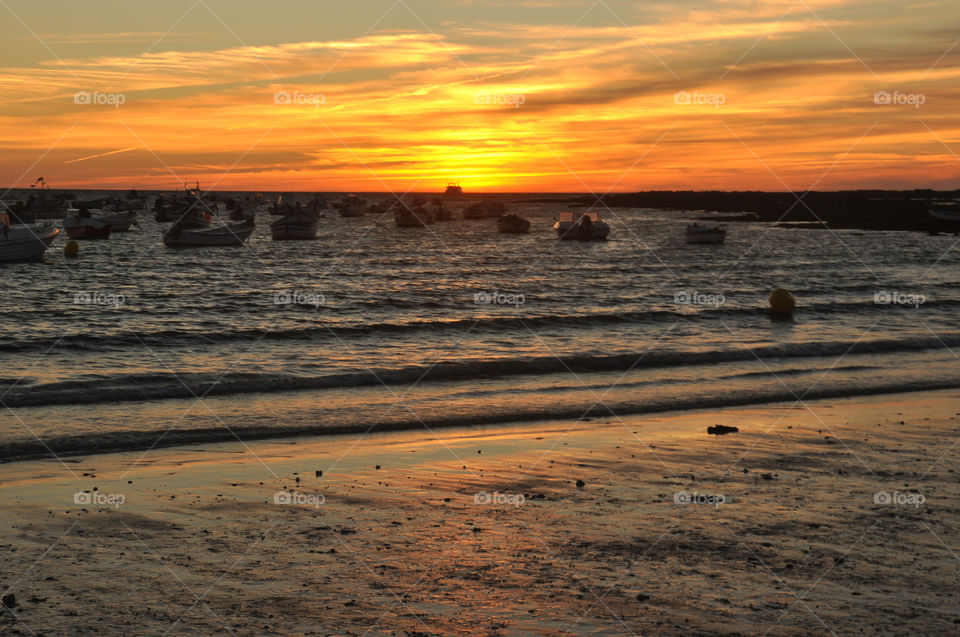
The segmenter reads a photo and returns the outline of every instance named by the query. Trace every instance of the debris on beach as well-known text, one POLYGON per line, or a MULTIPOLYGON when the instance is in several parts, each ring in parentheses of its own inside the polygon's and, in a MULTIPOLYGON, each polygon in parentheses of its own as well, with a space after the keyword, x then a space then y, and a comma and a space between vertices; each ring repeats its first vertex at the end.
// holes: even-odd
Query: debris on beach
POLYGON ((717 424, 713 426, 708 426, 707 431, 708 435, 723 435, 731 433, 735 433, 739 431, 738 427, 734 426, 729 426, 717 424))

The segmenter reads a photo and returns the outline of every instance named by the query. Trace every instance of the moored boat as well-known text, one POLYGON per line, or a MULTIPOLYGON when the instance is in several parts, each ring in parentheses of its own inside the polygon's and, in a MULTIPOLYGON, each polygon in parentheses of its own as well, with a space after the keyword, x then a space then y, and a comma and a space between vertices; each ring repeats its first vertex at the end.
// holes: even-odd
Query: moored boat
POLYGON ((726 229, 722 226, 710 226, 702 225, 695 223, 688 225, 685 232, 686 242, 692 244, 722 244, 726 236, 726 229))
POLYGON ((51 223, 44 223, 35 225, 11 226, 5 230, 0 226, 0 262, 13 262, 39 260, 60 231, 51 223))
POLYGON ((27 223, 43 219, 63 219, 67 214, 69 207, 66 194, 50 195, 48 187, 43 177, 39 177, 29 188, 36 189, 37 195, 31 194, 27 200, 13 210, 14 214, 20 221, 27 223))
POLYGON ((558 215, 557 220, 553 227, 557 232, 559 238, 563 240, 596 241, 606 240, 609 234, 610 229, 608 225, 600 219, 599 215, 595 210, 582 213, 563 212, 558 215))
POLYGON ((340 215, 344 217, 360 217, 364 215, 367 207, 366 202, 355 195, 351 194, 346 197, 341 201, 334 204, 340 215))
POLYGON ((930 216, 941 221, 960 222, 960 202, 944 202, 940 203, 932 203, 928 204, 928 212, 930 216))
POLYGON ((423 207, 418 207, 414 209, 409 208, 406 204, 401 203, 397 203, 393 208, 395 224, 401 228, 424 227, 429 223, 433 223, 433 219, 423 207))
POLYGON ((126 232, 130 231, 131 227, 137 220, 137 212, 131 211, 112 213, 95 217, 95 220, 111 225, 112 232, 126 232))
POLYGON ((312 240, 316 238, 319 222, 317 212, 307 210, 303 210, 285 216, 271 223, 271 233, 273 240, 312 240))
POLYGON ((236 222, 228 225, 205 228, 188 228, 178 223, 171 227, 163 236, 164 244, 170 247, 238 246, 247 241, 253 230, 253 226, 246 222, 236 222))
POLYGON ((87 209, 82 209, 76 213, 66 217, 63 221, 63 226, 70 239, 108 239, 112 232, 112 225, 101 220, 93 218, 87 209))
POLYGON ((498 232, 509 234, 524 234, 530 230, 531 222, 515 214, 509 214, 498 218, 496 224, 498 232))

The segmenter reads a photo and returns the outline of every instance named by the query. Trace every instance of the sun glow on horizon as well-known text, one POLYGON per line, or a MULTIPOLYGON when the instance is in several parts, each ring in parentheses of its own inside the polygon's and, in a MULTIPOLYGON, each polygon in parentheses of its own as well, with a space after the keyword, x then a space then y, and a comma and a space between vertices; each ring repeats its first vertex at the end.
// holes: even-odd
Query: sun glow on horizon
MULTIPOLYGON (((34 52, 30 60, 0 63, 0 88, 6 96, 0 115, 4 132, 0 182, 19 187, 34 174, 45 174, 53 187, 166 188, 197 180, 220 189, 259 190, 317 189, 318 183, 344 190, 434 190, 456 180, 472 191, 623 191, 653 189, 748 189, 892 187, 958 187, 960 130, 954 85, 960 74, 960 47, 951 49, 952 37, 939 30, 941 3, 913 11, 890 6, 882 14, 866 13, 867 3, 834 0, 788 10, 763 1, 752 11, 725 5, 675 7, 654 19, 631 4, 610 2, 610 11, 597 7, 572 25, 510 21, 482 1, 463 8, 464 17, 409 25, 391 12, 372 28, 307 40, 236 41, 224 23, 253 30, 252 16, 232 13, 229 4, 211 3, 222 20, 219 31, 191 11, 167 36, 159 33, 145 53, 132 25, 110 23, 101 43, 86 29, 73 39, 41 24, 32 29, 56 45, 41 44, 20 24, 6 24, 5 35, 34 52), (923 105, 897 100, 923 95, 923 105), (890 104, 877 101, 884 92, 894 96, 890 104)), ((428 2, 423 19, 443 13, 428 2)))

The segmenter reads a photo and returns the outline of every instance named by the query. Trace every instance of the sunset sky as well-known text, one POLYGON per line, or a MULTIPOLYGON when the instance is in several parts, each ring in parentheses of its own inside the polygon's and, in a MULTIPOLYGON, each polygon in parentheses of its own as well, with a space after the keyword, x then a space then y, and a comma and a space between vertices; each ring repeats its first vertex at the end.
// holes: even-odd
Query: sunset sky
POLYGON ((459 181, 467 191, 628 191, 658 189, 960 188, 960 1, 873 1, 815 0, 746 2, 690 0, 660 4, 613 0, 354 0, 348 3, 296 0, 44 1, 0 1, 0 127, 0 184, 24 187, 41 175, 54 187, 176 188, 184 181, 219 190, 441 191, 448 181, 459 181))

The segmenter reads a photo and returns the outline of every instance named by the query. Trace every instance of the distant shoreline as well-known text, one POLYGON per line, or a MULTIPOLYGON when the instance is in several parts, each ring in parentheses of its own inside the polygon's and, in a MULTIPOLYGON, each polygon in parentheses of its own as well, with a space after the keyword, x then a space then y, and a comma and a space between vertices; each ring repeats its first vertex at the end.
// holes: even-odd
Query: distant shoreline
MULTIPOLYGON (((929 204, 960 199, 960 190, 915 189, 911 190, 858 190, 798 192, 778 191, 648 191, 594 195, 583 193, 505 192, 465 193, 451 199, 457 201, 509 197, 537 203, 565 203, 576 207, 607 208, 645 208, 725 215, 719 218, 707 216, 701 219, 718 222, 753 222, 782 223, 796 229, 831 229, 955 233, 960 232, 960 223, 935 219, 928 214, 929 204)), ((353 192, 359 195, 390 195, 383 191, 312 191, 216 190, 209 193, 214 196, 258 194, 264 196, 322 194, 335 196, 353 192)), ((62 188, 48 191, 54 193, 129 192, 129 189, 88 189, 62 188)), ((443 197, 442 193, 433 191, 407 192, 407 196, 443 197)), ((36 192, 26 188, 11 188, 7 192, 19 196, 36 192)), ((175 190, 136 190, 143 195, 157 195, 175 190)))

